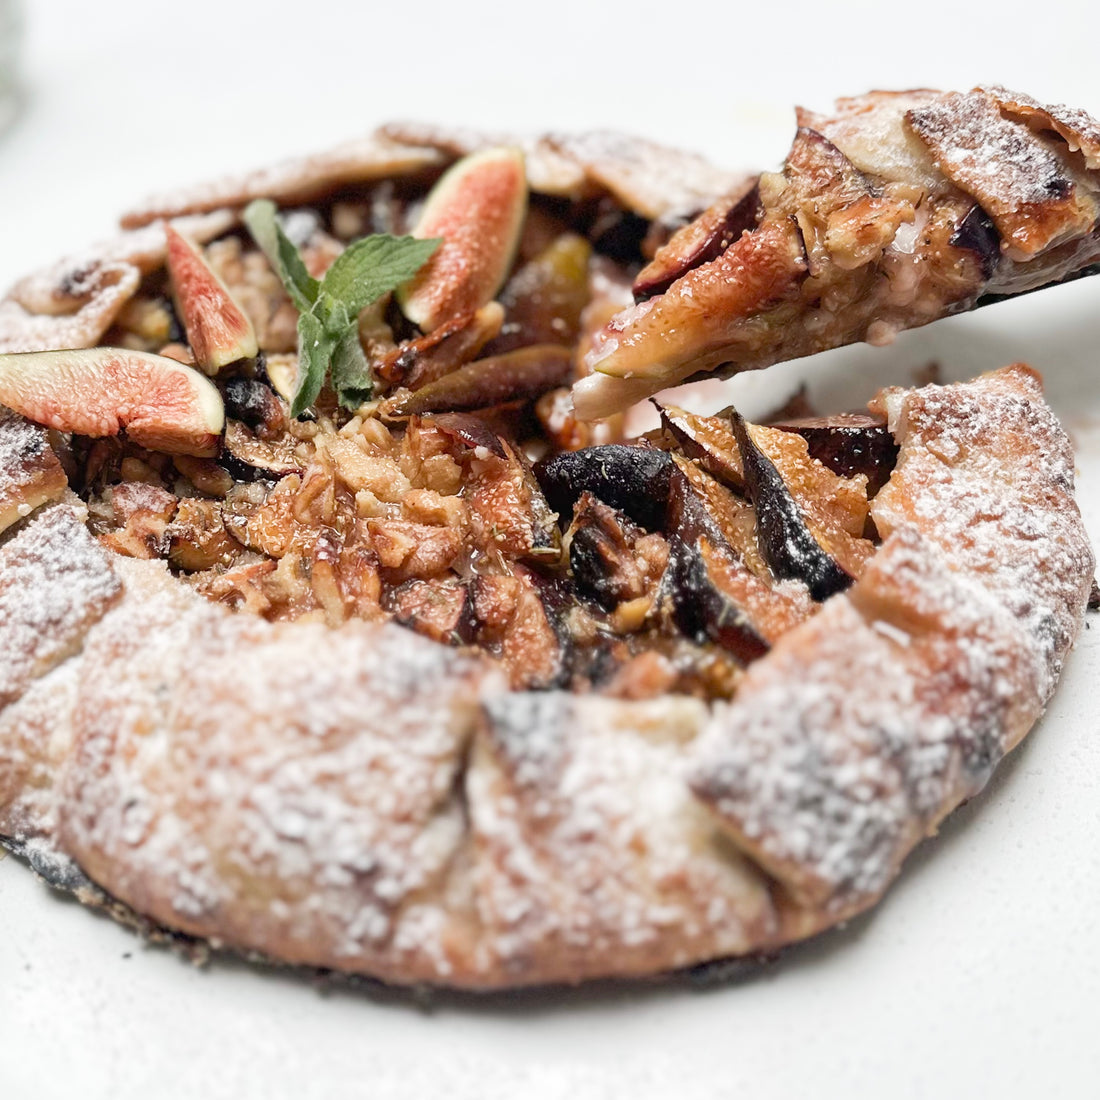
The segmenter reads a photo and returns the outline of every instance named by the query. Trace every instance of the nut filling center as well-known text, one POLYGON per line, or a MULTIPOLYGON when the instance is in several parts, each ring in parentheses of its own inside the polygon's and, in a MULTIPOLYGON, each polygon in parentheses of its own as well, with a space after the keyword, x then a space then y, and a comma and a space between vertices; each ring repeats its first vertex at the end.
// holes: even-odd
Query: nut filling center
MULTIPOLYGON (((203 458, 149 449, 127 434, 102 439, 52 433, 72 485, 89 505, 91 530, 115 553, 167 560, 174 572, 210 600, 272 620, 317 619, 334 628, 350 618, 391 619, 444 645, 481 648, 502 663, 515 689, 562 687, 634 699, 680 691, 709 699, 731 696, 744 667, 858 575, 877 544, 867 502, 892 470, 897 451, 881 417, 854 415, 815 419, 801 397, 776 413, 770 426, 748 424, 732 409, 704 417, 664 403, 658 428, 627 441, 621 416, 586 424, 573 418, 566 388, 578 376, 593 333, 629 298, 629 286, 660 237, 660 226, 613 207, 534 198, 522 223, 516 257, 496 297, 421 333, 388 295, 361 313, 357 333, 374 381, 371 399, 350 410, 329 382, 304 418, 291 417, 289 399, 300 364, 294 350, 297 312, 267 257, 242 230, 192 249, 187 261, 214 275, 255 335, 254 353, 207 370, 225 403, 226 428, 219 454, 203 458)), ((208 319, 191 312, 170 255, 169 269, 149 275, 103 339, 105 344, 204 367, 211 356, 208 319)), ((368 202, 343 200, 279 215, 314 277, 321 277, 364 229, 404 230, 413 224, 418 192, 386 185, 368 202)))

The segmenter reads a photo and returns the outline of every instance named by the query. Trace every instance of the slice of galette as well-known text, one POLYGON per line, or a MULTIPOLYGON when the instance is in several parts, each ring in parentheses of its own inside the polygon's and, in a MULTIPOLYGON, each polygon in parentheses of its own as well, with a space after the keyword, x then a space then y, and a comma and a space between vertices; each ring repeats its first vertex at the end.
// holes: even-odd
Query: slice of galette
POLYGON ((474 989, 647 974, 782 946, 847 918, 878 900, 913 847, 984 781, 1040 715, 1081 625, 1095 563, 1073 496, 1073 455, 1032 371, 1018 364, 960 385, 883 391, 866 413, 750 424, 732 408, 710 417, 662 404, 660 429, 626 441, 619 412, 596 425, 575 420, 567 398, 589 348, 672 229, 737 184, 691 157, 606 135, 512 143, 402 128, 337 153, 154 204, 130 222, 176 213, 15 287, 0 312, 0 690, 0 838, 52 881, 133 920, 281 962, 474 989))
POLYGON ((999 87, 981 87, 967 93, 932 91, 880 92, 839 100, 831 116, 799 109, 796 136, 782 169, 739 184, 665 244, 634 281, 635 303, 614 317, 595 339, 585 363, 593 373, 574 387, 575 406, 582 417, 597 417, 692 377, 752 370, 857 341, 887 343, 901 330, 1087 272, 1100 260, 1100 124, 1081 110, 1045 105, 999 87))

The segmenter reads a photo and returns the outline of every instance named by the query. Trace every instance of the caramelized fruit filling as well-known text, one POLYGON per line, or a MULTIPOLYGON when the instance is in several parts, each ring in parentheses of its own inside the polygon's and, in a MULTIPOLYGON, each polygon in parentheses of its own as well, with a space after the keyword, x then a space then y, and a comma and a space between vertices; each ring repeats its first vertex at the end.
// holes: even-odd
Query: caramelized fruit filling
MULTIPOLYGON (((621 417, 589 424, 576 421, 565 398, 594 333, 629 295, 630 282, 668 233, 623 210, 533 197, 495 299, 457 294, 471 308, 419 330, 388 295, 359 315, 358 339, 375 381, 374 399, 349 412, 328 385, 305 418, 290 417, 297 311, 267 259, 241 231, 196 251, 257 336, 260 354, 212 369, 215 352, 204 346, 201 359, 224 399, 227 427, 219 455, 209 458, 158 453, 125 438, 64 437, 64 458, 73 484, 90 505, 92 529, 114 552, 162 560, 207 599, 272 620, 317 619, 335 628, 349 619, 393 620, 443 645, 481 648, 499 661, 516 689, 562 686, 639 699, 675 690, 710 698, 731 696, 744 667, 859 574, 875 547, 867 493, 883 484, 895 459, 880 422, 868 417, 751 426, 732 409, 709 418, 661 406, 661 429, 623 443, 621 417)), ((412 186, 381 185, 365 197, 341 196, 318 208, 282 212, 282 223, 312 277, 321 277, 353 236, 372 230, 403 231, 413 226, 422 195, 412 186)), ((149 276, 104 343, 194 363, 193 330, 218 331, 164 271, 149 276)))

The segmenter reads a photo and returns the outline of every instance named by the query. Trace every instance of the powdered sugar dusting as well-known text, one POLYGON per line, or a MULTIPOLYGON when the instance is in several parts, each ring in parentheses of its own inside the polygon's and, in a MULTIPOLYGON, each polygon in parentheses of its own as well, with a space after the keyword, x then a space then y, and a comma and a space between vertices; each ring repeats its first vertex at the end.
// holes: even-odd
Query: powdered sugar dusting
POLYGON ((975 198, 992 218, 1003 238, 1022 258, 1034 255, 1069 234, 1087 232, 1097 218, 1097 206, 1087 187, 1081 187, 1068 160, 1060 156, 1056 147, 1023 124, 1003 118, 994 101, 982 92, 946 94, 909 111, 906 118, 917 135, 927 144, 937 165, 952 182, 975 198))
POLYGON ((1067 435, 1042 398, 1038 378, 1025 367, 1019 366, 988 374, 969 384, 886 394, 894 433, 901 446, 898 464, 889 484, 875 499, 872 512, 881 533, 912 524, 940 548, 954 570, 976 577, 1021 624, 1044 670, 1039 697, 1044 704, 1056 684, 1065 656, 1079 631, 1096 561, 1073 497, 1074 456, 1067 435))
POLYGON ((680 966, 717 955, 741 952, 775 935, 777 925, 763 877, 725 845, 715 825, 689 793, 685 781, 685 757, 706 717, 706 708, 696 700, 674 697, 633 704, 556 692, 505 695, 488 702, 490 730, 478 747, 467 778, 472 826, 479 856, 475 871, 478 905, 493 966, 515 982, 582 979, 611 973, 626 974, 680 966))
POLYGON ((1067 143, 1070 149, 1082 152, 1089 170, 1100 170, 1100 123, 1083 110, 1062 104, 1044 105, 1029 96, 997 86, 978 89, 994 99, 1005 113, 1023 118, 1035 129, 1049 129, 1059 134, 1067 143))
POLYGON ((118 595, 121 589, 106 553, 86 531, 84 508, 60 503, 47 509, 0 547, 0 708, 20 697, 31 681, 79 648, 89 627, 98 620, 118 595))
MULTIPOLYGON (((417 902, 420 927, 466 834, 454 787, 477 711, 478 689, 487 667, 396 627, 355 622, 337 631, 312 622, 275 624, 225 611, 185 591, 156 563, 126 562, 127 599, 91 633, 75 724, 79 744, 65 781, 64 844, 98 882, 135 908, 174 927, 295 962, 436 978, 451 966, 445 933, 426 941, 399 935, 405 906, 417 902)), ((458 918, 439 910, 442 926, 458 918)))
POLYGON ((61 767, 72 748, 72 714, 75 703, 81 657, 77 653, 32 683, 19 699, 0 710, 0 833, 25 845, 34 839, 43 851, 56 848, 57 805, 55 783, 61 767))
POLYGON ((932 549, 908 530, 888 542, 849 597, 831 601, 811 623, 784 638, 769 658, 751 669, 734 703, 716 712, 696 776, 697 791, 731 822, 749 847, 802 904, 844 910, 878 895, 894 875, 906 853, 956 803, 979 788, 1005 750, 1004 732, 1028 726, 1036 716, 1035 666, 1013 621, 981 588, 955 576, 932 549), (1013 710, 1017 699, 1031 699, 1031 709, 1017 718, 1013 710))
POLYGON ((850 593, 830 601, 813 620, 783 637, 768 657, 751 666, 732 704, 717 707, 700 749, 693 785, 729 825, 740 844, 781 880, 798 903, 838 913, 853 911, 876 897, 894 875, 906 853, 943 815, 982 786, 1001 757, 1023 736, 1041 711, 1084 613, 1094 562, 1071 492, 1072 458, 1066 437, 1041 401, 1033 375, 1015 367, 958 387, 931 387, 886 401, 903 450, 890 484, 875 498, 873 515, 887 541, 850 593))

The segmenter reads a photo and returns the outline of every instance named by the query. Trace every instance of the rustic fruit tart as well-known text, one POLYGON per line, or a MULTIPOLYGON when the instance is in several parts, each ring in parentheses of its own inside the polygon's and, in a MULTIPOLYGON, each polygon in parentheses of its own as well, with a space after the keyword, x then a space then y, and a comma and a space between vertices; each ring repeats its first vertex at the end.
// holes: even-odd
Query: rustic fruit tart
POLYGON ((1073 497, 1073 454, 1030 369, 1017 364, 960 385, 884 390, 865 411, 822 416, 799 397, 758 424, 731 408, 701 416, 658 396, 659 428, 628 438, 629 402, 701 371, 745 369, 900 328, 1086 271, 1099 257, 1100 130, 1086 115, 988 88, 962 96, 923 91, 842 101, 831 118, 804 114, 784 171, 744 180, 649 142, 606 133, 525 139, 397 125, 334 152, 155 201, 126 217, 122 236, 17 284, 0 304, 0 833, 47 879, 130 920, 284 962, 369 974, 387 981, 485 988, 645 974, 778 947, 844 920, 878 900, 913 847, 976 790, 1040 715, 1081 625, 1095 564, 1073 497))

